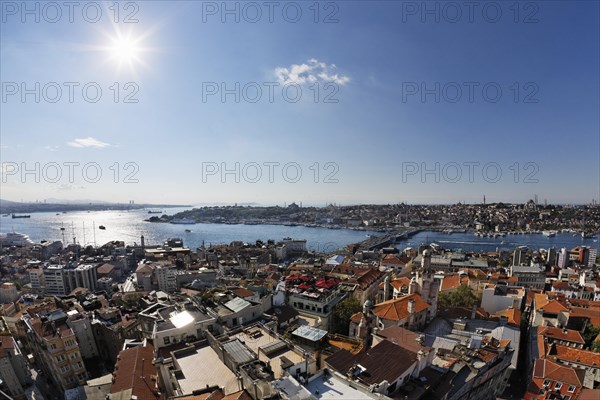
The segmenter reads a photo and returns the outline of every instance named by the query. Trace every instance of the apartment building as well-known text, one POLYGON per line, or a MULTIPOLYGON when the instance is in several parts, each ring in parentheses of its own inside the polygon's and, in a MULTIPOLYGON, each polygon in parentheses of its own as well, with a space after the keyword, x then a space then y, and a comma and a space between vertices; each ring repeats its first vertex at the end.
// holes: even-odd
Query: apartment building
POLYGON ((56 310, 48 313, 43 310, 37 316, 23 315, 23 321, 27 330, 27 339, 37 364, 52 381, 56 387, 62 391, 84 385, 88 377, 75 332, 66 324, 68 317, 62 310, 56 310))

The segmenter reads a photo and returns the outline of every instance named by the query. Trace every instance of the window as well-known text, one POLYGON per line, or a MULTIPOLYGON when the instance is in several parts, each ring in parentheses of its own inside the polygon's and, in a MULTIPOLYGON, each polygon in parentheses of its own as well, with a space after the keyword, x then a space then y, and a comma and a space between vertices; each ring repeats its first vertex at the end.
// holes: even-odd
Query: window
POLYGON ((163 338, 163 341, 165 345, 171 344, 170 343, 170 338, 167 336, 163 338))
POLYGON ((547 379, 545 380, 544 380, 543 384, 544 386, 548 386, 550 383, 551 382, 547 379))
POLYGON ((562 384, 561 382, 557 382, 555 386, 555 390, 556 388, 557 390, 561 389, 562 385, 562 384))
POLYGON ((570 385, 568 389, 568 392, 572 393, 574 392, 576 387, 574 385, 570 385))

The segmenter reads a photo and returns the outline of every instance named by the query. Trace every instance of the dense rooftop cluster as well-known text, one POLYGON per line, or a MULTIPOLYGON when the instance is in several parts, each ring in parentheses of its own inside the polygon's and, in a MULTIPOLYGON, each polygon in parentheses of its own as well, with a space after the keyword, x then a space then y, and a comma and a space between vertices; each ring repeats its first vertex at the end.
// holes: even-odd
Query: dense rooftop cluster
MULTIPOLYGON (((391 246, 349 246, 334 253, 316 253, 306 250, 306 240, 288 238, 252 243, 234 242, 191 249, 175 237, 158 246, 133 245, 115 241, 96 248, 53 242, 41 249, 35 244, 7 247, 0 254, 2 334, 0 344, 0 389, 17 400, 42 394, 44 398, 173 399, 452 399, 475 398, 584 399, 600 397, 600 278, 597 250, 591 247, 533 249, 521 246, 510 251, 464 252, 429 243, 401 251, 391 246)), ((503 223, 497 218, 504 213, 541 214, 543 208, 456 205, 419 208, 418 221, 435 220, 438 211, 454 219, 458 209, 481 222, 503 223)), ((345 211, 367 213, 370 205, 345 211)), ((410 208, 400 204, 395 216, 410 208)), ((581 208, 569 215, 580 219, 581 208)), ((504 224, 516 222, 511 215, 504 224)))

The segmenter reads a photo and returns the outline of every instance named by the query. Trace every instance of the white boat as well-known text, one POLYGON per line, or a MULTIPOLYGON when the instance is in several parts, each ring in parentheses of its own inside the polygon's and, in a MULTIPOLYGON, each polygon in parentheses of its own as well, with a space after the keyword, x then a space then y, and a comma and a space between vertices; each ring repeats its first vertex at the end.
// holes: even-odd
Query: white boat
POLYGON ((193 224, 197 223, 193 220, 189 219, 182 218, 184 219, 176 219, 171 221, 170 223, 175 224, 193 224))
POLYGON ((0 234, 0 246, 25 246, 35 244, 27 235, 19 233, 14 232, 10 232, 5 234, 0 234))
POLYGON ((544 231, 542 232, 544 236, 549 237, 554 237, 556 235, 556 231, 544 231))

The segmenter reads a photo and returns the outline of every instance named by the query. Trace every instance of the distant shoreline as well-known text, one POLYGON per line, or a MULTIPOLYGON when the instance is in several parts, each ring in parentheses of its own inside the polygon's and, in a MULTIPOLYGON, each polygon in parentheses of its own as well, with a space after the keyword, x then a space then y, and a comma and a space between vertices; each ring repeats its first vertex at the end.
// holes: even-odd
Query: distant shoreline
POLYGON ((138 210, 148 208, 154 209, 169 208, 174 208, 193 207, 189 205, 175 205, 153 204, 113 204, 109 203, 105 204, 69 204, 23 203, 20 203, 0 206, 0 214, 4 215, 7 214, 35 213, 48 212, 64 212, 87 211, 113 211, 138 210))

